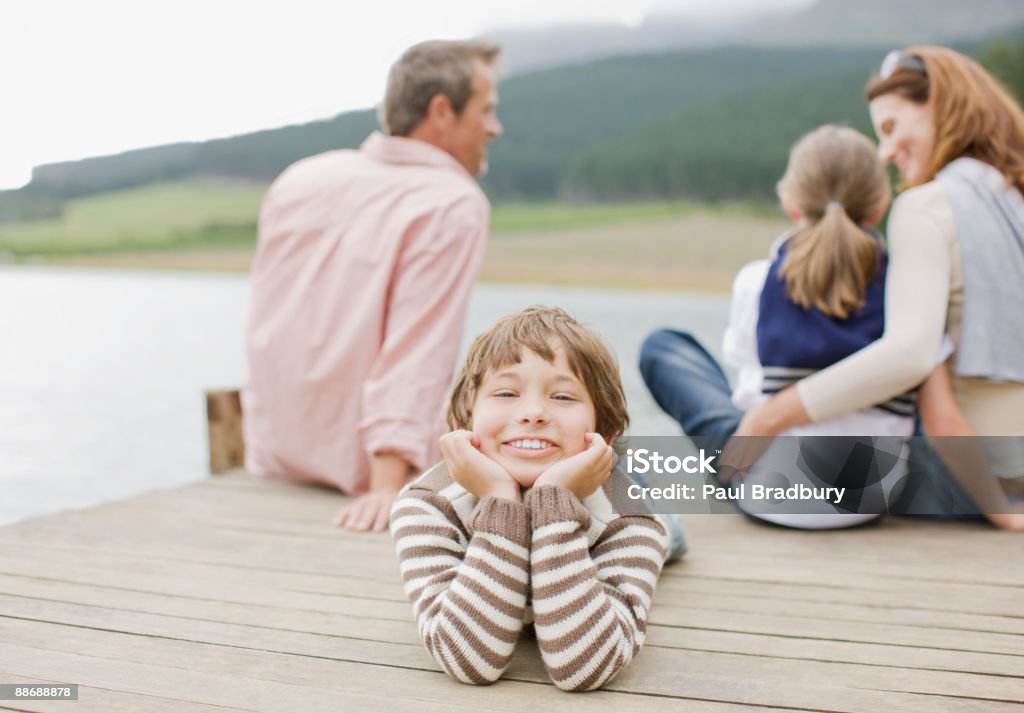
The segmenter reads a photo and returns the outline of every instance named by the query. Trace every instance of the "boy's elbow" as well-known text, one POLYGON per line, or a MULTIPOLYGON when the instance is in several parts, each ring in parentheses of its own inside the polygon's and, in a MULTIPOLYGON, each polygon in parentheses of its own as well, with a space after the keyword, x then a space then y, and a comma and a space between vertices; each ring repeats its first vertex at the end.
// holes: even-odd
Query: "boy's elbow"
POLYGON ((617 666, 609 670, 601 671, 597 676, 592 675, 585 678, 572 677, 563 679, 552 676, 550 680, 561 690, 573 693, 581 693, 600 689, 613 679, 622 666, 617 666))
POLYGON ((490 667, 481 667, 469 671, 457 673, 450 669, 446 669, 449 675, 464 684, 478 686, 487 686, 496 683, 503 675, 508 666, 507 662, 502 668, 495 669, 490 667))
POLYGON ((584 685, 583 683, 571 681, 562 681, 553 679, 553 682, 560 690, 572 693, 581 693, 599 689, 604 685, 605 681, 591 686, 584 685))
POLYGON ((482 686, 492 685, 500 679, 503 672, 498 672, 494 674, 485 674, 479 673, 472 676, 466 676, 461 672, 454 671, 453 669, 445 667, 446 673, 454 680, 465 685, 482 686))
POLYGON ((511 657, 507 660, 501 661, 497 667, 486 661, 478 654, 462 655, 458 663, 451 661, 445 656, 439 655, 439 649, 435 648, 432 652, 436 662, 445 672, 449 677, 458 682, 469 685, 482 686, 490 685, 496 682, 501 678, 511 661, 511 657))
POLYGON ((559 670, 552 667, 545 662, 549 676, 554 684, 561 690, 569 692, 586 692, 600 689, 613 679, 633 658, 628 651, 624 651, 620 646, 602 665, 593 668, 595 661, 583 662, 576 661, 572 668, 564 667, 559 670))

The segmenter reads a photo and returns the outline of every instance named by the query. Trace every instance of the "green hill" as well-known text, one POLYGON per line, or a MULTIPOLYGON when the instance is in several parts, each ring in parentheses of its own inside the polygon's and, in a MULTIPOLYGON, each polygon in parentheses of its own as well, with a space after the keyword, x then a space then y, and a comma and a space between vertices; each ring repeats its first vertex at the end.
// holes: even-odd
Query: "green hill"
POLYGON ((571 195, 588 200, 633 200, 639 198, 738 200, 775 200, 774 185, 785 170, 789 148, 799 136, 825 123, 846 124, 869 134, 871 127, 862 97, 865 73, 858 71, 799 82, 790 81, 776 87, 740 96, 730 96, 685 109, 607 145, 580 153, 570 164, 566 184, 571 195))
MULTIPOLYGON (((502 82, 500 114, 507 132, 492 148, 491 171, 483 185, 494 201, 699 200, 771 200, 791 142, 803 133, 827 121, 868 129, 861 93, 863 84, 885 51, 877 49, 791 48, 720 48, 612 58, 512 77, 502 82)), ((363 110, 316 122, 216 140, 152 147, 115 155, 37 167, 28 188, 0 193, 0 223, 59 219, 67 200, 164 182, 200 178, 240 180, 265 185, 285 167, 300 158, 331 149, 357 146, 376 125, 374 111, 363 110)), ((997 40, 980 49, 981 58, 1019 93, 1024 91, 1024 39, 997 40)))
MULTIPOLYGON (((494 199, 548 199, 566 195, 567 169, 578 155, 618 141, 681 110, 729 96, 742 96, 780 84, 855 71, 866 75, 881 53, 877 50, 860 50, 719 48, 708 50, 614 58, 509 78, 501 86, 501 114, 507 133, 493 146, 492 171, 484 184, 494 199)), ((298 158, 335 148, 357 146, 375 124, 373 111, 346 113, 328 120, 201 143, 187 143, 136 150, 124 154, 42 166, 33 171, 32 188, 64 199, 193 175, 231 176, 267 181, 298 158)))
MULTIPOLYGON (((502 102, 500 111, 507 133, 493 146, 492 172, 484 183, 493 198, 572 198, 572 189, 566 182, 569 166, 578 157, 635 134, 680 111, 731 96, 743 96, 782 83, 857 71, 866 76, 879 54, 872 50, 780 50, 737 48, 724 48, 700 51, 615 58, 510 79, 501 86, 502 102)), ((719 197, 709 192, 700 198, 719 197)))

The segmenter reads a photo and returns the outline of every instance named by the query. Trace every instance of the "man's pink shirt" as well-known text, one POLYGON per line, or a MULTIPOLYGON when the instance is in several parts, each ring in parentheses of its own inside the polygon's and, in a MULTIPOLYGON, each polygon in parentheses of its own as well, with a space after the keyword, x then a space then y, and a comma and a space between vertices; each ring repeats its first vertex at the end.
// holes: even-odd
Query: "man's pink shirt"
POLYGON ((356 150, 333 151, 300 161, 285 171, 268 190, 259 218, 259 242, 252 268, 252 307, 247 342, 250 374, 243 391, 246 466, 251 474, 329 483, 352 495, 367 491, 370 454, 390 452, 402 455, 419 471, 440 459, 438 439, 445 429, 443 408, 461 343, 468 301, 487 244, 490 204, 473 178, 446 152, 423 141, 373 134, 356 150))

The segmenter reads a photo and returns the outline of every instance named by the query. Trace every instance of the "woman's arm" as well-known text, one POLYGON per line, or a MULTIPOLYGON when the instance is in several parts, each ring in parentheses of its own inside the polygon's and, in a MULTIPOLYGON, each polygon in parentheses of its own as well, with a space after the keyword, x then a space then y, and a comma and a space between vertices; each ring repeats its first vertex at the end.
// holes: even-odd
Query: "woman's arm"
POLYGON ((582 691, 600 688, 633 659, 644 642, 648 614, 666 552, 667 536, 661 524, 649 516, 620 517, 612 522, 592 549, 587 546, 590 515, 576 496, 565 487, 547 485, 531 488, 526 497, 533 527, 530 564, 536 636, 545 666, 554 683, 563 690, 582 691))
POLYGON ((991 473, 988 458, 976 433, 967 420, 954 397, 947 367, 943 364, 937 367, 922 387, 919 396, 919 410, 923 427, 944 464, 973 502, 979 506, 986 519, 994 526, 1001 529, 1024 531, 1024 513, 1010 503, 995 477, 991 473))
POLYGON ((749 411, 736 435, 774 435, 788 428, 812 421, 824 420, 873 406, 912 388, 923 381, 931 371, 944 332, 952 266, 951 250, 955 235, 955 223, 943 187, 934 183, 906 191, 894 204, 889 223, 889 264, 886 285, 885 333, 880 339, 843 360, 807 378, 749 411))
POLYGON ((396 501, 391 517, 391 528, 399 558, 405 591, 413 606, 419 633, 429 653, 450 676, 464 683, 483 684, 495 682, 508 667, 522 629, 528 586, 529 515, 523 503, 497 497, 482 498, 469 522, 469 533, 464 531, 450 503, 436 494, 410 489, 396 501))

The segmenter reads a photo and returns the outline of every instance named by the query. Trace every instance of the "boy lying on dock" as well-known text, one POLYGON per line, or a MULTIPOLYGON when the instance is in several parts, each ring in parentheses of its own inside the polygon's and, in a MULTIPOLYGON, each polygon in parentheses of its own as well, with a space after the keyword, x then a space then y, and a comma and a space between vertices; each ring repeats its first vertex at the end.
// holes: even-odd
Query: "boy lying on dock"
POLYGON ((652 515, 620 515, 613 511, 609 491, 615 459, 612 445, 629 421, 616 361, 601 339, 560 309, 534 307, 505 318, 475 340, 455 384, 447 414, 452 431, 441 438, 444 460, 402 491, 391 513, 391 530, 396 543, 405 587, 427 650, 450 676, 463 683, 486 684, 498 680, 509 665, 519 637, 531 620, 544 664, 554 684, 566 691, 599 689, 633 659, 643 645, 649 609, 664 561, 684 549, 678 523, 652 515))

